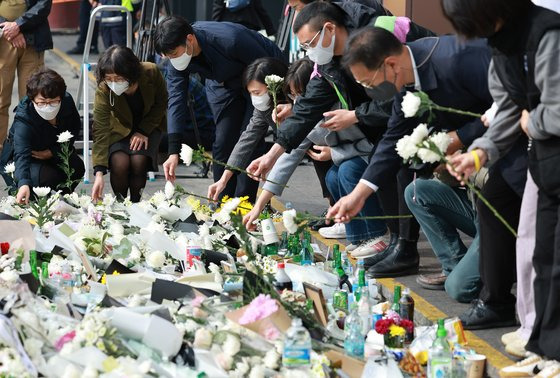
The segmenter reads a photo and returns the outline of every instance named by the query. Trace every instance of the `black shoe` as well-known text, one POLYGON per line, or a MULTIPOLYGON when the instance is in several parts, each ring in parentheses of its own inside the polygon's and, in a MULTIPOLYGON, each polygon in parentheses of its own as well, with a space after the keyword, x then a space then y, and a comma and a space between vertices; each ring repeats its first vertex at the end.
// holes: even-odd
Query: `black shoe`
MULTIPOLYGON (((312 230, 317 231, 321 228, 329 226, 329 225, 326 224, 326 220, 325 219, 322 219, 318 220, 314 220, 309 222, 308 225, 312 230)), ((322 217, 326 217, 326 216, 328 209, 327 209, 319 216, 322 217)))
POLYGON ((380 278, 404 276, 417 273, 419 265, 419 255, 417 249, 417 242, 400 238, 394 248, 388 249, 388 252, 385 258, 369 268, 366 275, 370 278, 380 278))
POLYGON ((505 305, 487 305, 484 301, 477 299, 472 302, 472 306, 459 317, 465 330, 474 330, 494 328, 516 326, 517 322, 515 315, 515 304, 505 305))
POLYGON ((79 55, 83 54, 84 50, 84 47, 76 46, 75 47, 71 49, 66 52, 68 54, 75 55, 79 55))
POLYGON ((99 52, 98 47, 94 46, 93 45, 90 49, 90 54, 99 54, 99 52))
POLYGON ((364 260, 364 269, 368 270, 368 268, 376 264, 385 258, 396 245, 397 245, 399 238, 398 234, 391 234, 389 244, 388 244, 386 249, 370 257, 366 257, 364 260))

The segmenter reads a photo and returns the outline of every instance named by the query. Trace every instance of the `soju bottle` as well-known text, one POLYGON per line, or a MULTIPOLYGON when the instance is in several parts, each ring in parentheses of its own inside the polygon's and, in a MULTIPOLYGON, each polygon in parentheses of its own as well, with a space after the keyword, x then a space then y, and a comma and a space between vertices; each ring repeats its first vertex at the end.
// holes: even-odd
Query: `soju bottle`
POLYGON ((399 314, 400 312, 400 305, 399 301, 401 297, 401 286, 397 285, 396 284, 394 291, 394 296, 393 303, 391 307, 391 309, 399 314))
POLYGON ((34 250, 30 250, 30 262, 31 272, 33 276, 37 279, 39 279, 39 275, 37 267, 37 252, 34 250))
POLYGON ((301 265, 311 265, 313 262, 313 251, 308 240, 304 238, 303 245, 301 251, 301 265))
POLYGON ((341 254, 338 243, 333 246, 334 265, 333 269, 335 273, 339 276, 339 278, 343 277, 345 274, 342 264, 341 254))

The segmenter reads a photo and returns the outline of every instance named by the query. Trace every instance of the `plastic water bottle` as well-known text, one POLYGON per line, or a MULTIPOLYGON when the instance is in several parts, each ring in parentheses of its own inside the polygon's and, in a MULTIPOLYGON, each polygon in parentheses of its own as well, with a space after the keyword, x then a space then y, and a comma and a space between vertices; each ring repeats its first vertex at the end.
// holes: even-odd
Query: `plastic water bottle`
POLYGON ((370 329, 371 329, 372 321, 371 305, 366 287, 361 287, 357 290, 361 291, 360 298, 358 302, 358 312, 360 319, 362 323, 362 331, 363 335, 367 335, 370 329))
POLYGON ((345 336, 344 345, 345 353, 350 356, 359 358, 363 358, 364 356, 365 339, 364 338, 362 321, 358 313, 358 309, 357 304, 354 304, 350 315, 346 317, 345 324, 345 336))
POLYGON ((282 362, 284 367, 289 368, 310 367, 311 349, 311 338, 309 333, 303 325, 301 319, 297 318, 293 318, 291 327, 287 331, 284 343, 282 362))
POLYGON ((444 378, 452 376, 452 355, 449 344, 447 340, 447 332, 444 326, 444 319, 438 319, 438 327, 436 337, 428 353, 429 358, 428 365, 428 378, 444 378))

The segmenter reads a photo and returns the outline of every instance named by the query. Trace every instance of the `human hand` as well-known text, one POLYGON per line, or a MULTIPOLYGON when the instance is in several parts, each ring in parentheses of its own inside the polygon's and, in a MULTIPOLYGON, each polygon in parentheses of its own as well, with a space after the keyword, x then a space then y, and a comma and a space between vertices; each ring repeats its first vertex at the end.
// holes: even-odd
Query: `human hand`
POLYGON ((362 183, 358 183, 352 192, 345 196, 339 199, 339 201, 328 210, 326 217, 329 218, 334 218, 335 222, 339 223, 342 222, 346 223, 350 221, 352 217, 356 216, 362 209, 365 203, 365 201, 374 191, 368 186, 362 183))
POLYGON ((101 199, 102 199, 103 192, 104 186, 103 173, 101 172, 97 172, 95 178, 94 183, 92 189, 92 194, 91 196, 93 201, 95 202, 101 199))
POLYGON ((321 126, 321 127, 329 129, 331 131, 339 131, 345 129, 358 122, 354 111, 342 109, 335 110, 323 113, 326 120, 321 126))
POLYGON ((136 132, 131 136, 130 141, 130 149, 134 151, 138 151, 142 149, 147 149, 148 147, 148 137, 140 133, 136 132))
POLYGON ((272 118, 274 122, 278 122, 281 123, 287 118, 292 115, 292 104, 280 104, 273 110, 272 114, 272 118))
POLYGON ((332 159, 331 151, 331 147, 327 146, 322 146, 314 145, 312 148, 307 151, 308 156, 310 156, 313 160, 320 161, 328 161, 332 159))
POLYGON ((262 209, 255 207, 252 208, 243 218, 242 222, 244 226, 245 226, 247 230, 251 231, 255 230, 257 226, 254 222, 258 219, 262 210, 262 209))
POLYGON ((520 124, 521 128, 525 134, 530 138, 528 126, 529 124, 529 117, 530 113, 526 110, 523 110, 522 113, 520 120, 520 124))
POLYGON ((10 43, 11 43, 13 47, 18 48, 26 48, 26 41, 24 35, 21 33, 20 33, 15 36, 15 37, 11 39, 10 43))
MULTIPOLYGON (((448 172, 464 185, 467 179, 476 171, 475 159, 471 151, 466 153, 460 154, 449 157, 448 158, 449 163, 447 165, 448 172)), ((472 150, 478 155, 481 167, 485 165, 488 159, 487 153, 481 149, 476 149, 472 150)))
POLYGON ((251 162, 247 169, 247 170, 251 175, 250 177, 257 181, 264 181, 267 175, 270 171, 275 163, 276 159, 269 157, 267 153, 251 162))
POLYGON ((53 156, 51 150, 47 149, 46 150, 40 151, 32 151, 32 157, 36 159, 43 160, 48 160, 52 158, 53 156))
POLYGON ((217 201, 220 195, 226 187, 228 180, 225 180, 221 179, 216 182, 212 184, 208 187, 208 192, 207 197, 215 201, 217 201))
POLYGON ((172 182, 173 184, 176 178, 175 173, 175 172, 177 165, 178 167, 179 159, 179 155, 177 154, 171 154, 165 162, 164 161, 163 167, 166 180, 172 182))
POLYGON ((26 204, 26 206, 29 202, 30 196, 30 187, 27 185, 22 185, 19 189, 16 196, 16 203, 21 204, 26 204))
POLYGON ((0 27, 4 28, 3 29, 3 37, 10 41, 15 38, 19 33, 20 35, 20 30, 19 25, 15 22, 2 22, 4 23, 0 23, 0 27))

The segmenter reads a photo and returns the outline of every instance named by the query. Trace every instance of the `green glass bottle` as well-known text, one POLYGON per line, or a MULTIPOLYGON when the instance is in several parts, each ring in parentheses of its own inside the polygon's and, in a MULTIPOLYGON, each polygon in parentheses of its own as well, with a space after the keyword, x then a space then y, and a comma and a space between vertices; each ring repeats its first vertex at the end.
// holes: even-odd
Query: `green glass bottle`
POLYGON ((311 265, 313 262, 313 251, 308 240, 305 239, 301 250, 301 265, 311 265))
POLYGON ((30 250, 30 260, 31 272, 36 279, 39 279, 39 275, 37 267, 37 252, 34 250, 30 250))
POLYGON ((294 263, 299 263, 301 262, 301 258, 300 251, 301 250, 299 238, 298 239, 297 235, 292 235, 292 243, 290 252, 294 263))
POLYGON ((334 263, 333 271, 340 277, 344 276, 345 272, 342 265, 341 253, 339 248, 339 244, 335 244, 333 247, 334 263))
POLYGON ((47 262, 43 262, 41 268, 41 275, 43 279, 48 279, 49 277, 48 268, 48 264, 47 262))
POLYGON ((400 313, 400 303, 399 303, 401 296, 401 286, 397 285, 396 284, 394 291, 394 296, 393 303, 391 307, 392 310, 398 313, 400 313))

